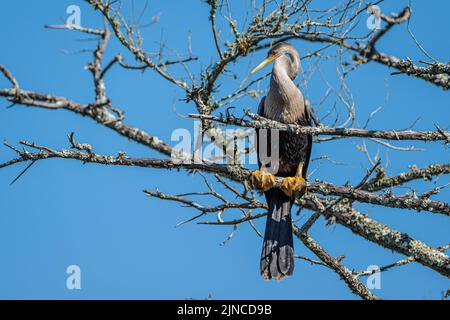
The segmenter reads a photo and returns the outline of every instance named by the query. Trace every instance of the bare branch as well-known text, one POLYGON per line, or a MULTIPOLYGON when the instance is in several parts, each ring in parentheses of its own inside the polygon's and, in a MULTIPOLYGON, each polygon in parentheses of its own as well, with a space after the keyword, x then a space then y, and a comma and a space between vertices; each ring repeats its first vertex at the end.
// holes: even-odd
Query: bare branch
POLYGON ((297 227, 294 227, 294 234, 302 241, 304 245, 314 253, 320 260, 330 268, 335 271, 351 290, 355 294, 366 300, 378 300, 379 298, 370 292, 360 281, 349 269, 342 265, 341 261, 331 256, 315 241, 306 233, 301 232, 297 227))
MULTIPOLYGON (((407 234, 393 229, 372 219, 353 208, 346 206, 344 202, 332 208, 326 212, 326 217, 333 216, 339 224, 350 229, 355 233, 370 241, 378 244, 384 247, 401 253, 409 257, 413 257, 417 262, 434 270, 447 277, 450 277, 450 257, 440 251, 428 246, 422 242, 413 238, 407 234)), ((306 208, 316 211, 320 211, 316 204, 306 196, 299 203, 306 208)), ((322 205, 326 206, 326 201, 322 200, 322 205)))
POLYGON ((119 20, 121 14, 117 11, 111 12, 111 8, 109 3, 104 4, 102 0, 86 0, 93 8, 100 11, 107 20, 113 31, 118 40, 134 55, 136 59, 146 64, 150 68, 156 71, 160 75, 167 80, 173 83, 184 90, 189 91, 190 89, 188 85, 184 82, 178 80, 168 73, 166 72, 148 57, 139 45, 135 44, 133 40, 125 36, 120 29, 122 21, 119 20))
POLYGON ((414 165, 410 167, 410 171, 402 173, 396 176, 388 177, 385 174, 384 170, 380 170, 375 178, 368 182, 366 186, 362 188, 371 191, 378 191, 386 188, 390 188, 402 185, 411 181, 419 179, 427 180, 431 180, 433 176, 437 176, 441 175, 450 174, 450 164, 433 164, 423 168, 419 168, 414 165))
POLYGON ((19 90, 19 85, 17 81, 9 71, 6 67, 0 64, 0 72, 2 72, 6 78, 10 81, 12 85, 15 90, 19 90))
POLYGON ((167 144, 158 138, 149 134, 141 129, 126 125, 122 121, 120 117, 116 117, 105 109, 94 105, 84 105, 66 98, 47 94, 43 94, 22 90, 15 91, 11 89, 0 89, 0 96, 13 99, 15 103, 31 107, 38 107, 51 110, 64 109, 80 115, 88 117, 100 124, 113 130, 124 137, 151 148, 165 155, 171 155, 174 150, 167 144))
MULTIPOLYGON (((386 130, 382 131, 372 130, 367 130, 356 128, 331 128, 323 126, 317 127, 309 127, 290 124, 285 124, 268 119, 249 112, 245 113, 255 120, 251 121, 229 115, 226 118, 212 115, 192 114, 188 116, 192 118, 205 119, 225 124, 230 125, 263 129, 274 129, 304 134, 308 134, 316 136, 323 135, 342 137, 376 138, 390 140, 408 140, 431 141, 439 141, 448 139, 440 132, 426 131, 413 131, 409 130, 405 131, 386 130)), ((446 134, 450 134, 450 132, 446 132, 446 134)))
POLYGON ((67 24, 63 25, 46 25, 43 27, 50 29, 58 29, 73 30, 88 34, 96 35, 100 36, 104 36, 105 32, 105 30, 101 29, 96 29, 84 27, 74 24, 67 24))
POLYGON ((391 191, 384 194, 377 194, 370 192, 353 188, 349 186, 335 186, 325 182, 315 183, 309 186, 308 185, 309 190, 325 195, 334 195, 361 202, 368 203, 390 207, 408 209, 413 209, 419 211, 423 210, 450 216, 450 205, 442 202, 429 200, 428 198, 422 198, 415 195, 394 196, 391 191))
MULTIPOLYGON (((412 257, 408 257, 408 258, 396 261, 396 262, 386 265, 381 267, 377 270, 368 271, 356 272, 354 274, 359 277, 364 276, 368 276, 376 272, 382 272, 387 271, 395 267, 397 267, 409 264, 415 261, 416 260, 412 257)), ((450 245, 447 245, 436 248, 436 249, 442 252, 448 250, 450 247, 450 245)))

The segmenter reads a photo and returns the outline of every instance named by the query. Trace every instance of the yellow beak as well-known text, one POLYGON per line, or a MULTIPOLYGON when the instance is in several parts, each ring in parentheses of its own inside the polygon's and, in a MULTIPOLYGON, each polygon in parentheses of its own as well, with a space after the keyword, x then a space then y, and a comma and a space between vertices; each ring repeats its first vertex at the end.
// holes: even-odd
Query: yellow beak
POLYGON ((263 61, 251 71, 251 75, 252 74, 256 72, 266 66, 266 65, 270 63, 279 57, 282 54, 278 55, 270 56, 263 61))

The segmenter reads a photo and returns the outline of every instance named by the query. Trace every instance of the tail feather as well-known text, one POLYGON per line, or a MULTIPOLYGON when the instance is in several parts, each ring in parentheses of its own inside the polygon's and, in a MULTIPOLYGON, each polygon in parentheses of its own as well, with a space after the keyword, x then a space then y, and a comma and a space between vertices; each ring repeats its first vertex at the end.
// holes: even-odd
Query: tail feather
POLYGON ((292 202, 291 198, 287 196, 278 188, 274 188, 266 192, 266 198, 269 208, 266 225, 260 264, 260 273, 265 280, 274 279, 279 280, 286 276, 292 275, 294 268, 294 253, 291 214, 291 208, 292 202))

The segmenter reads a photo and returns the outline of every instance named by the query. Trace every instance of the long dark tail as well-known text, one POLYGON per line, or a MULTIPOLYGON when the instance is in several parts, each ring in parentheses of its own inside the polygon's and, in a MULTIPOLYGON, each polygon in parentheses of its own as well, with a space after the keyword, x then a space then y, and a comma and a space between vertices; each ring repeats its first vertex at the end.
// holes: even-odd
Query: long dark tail
POLYGON ((278 188, 274 188, 266 192, 266 199, 269 207, 263 244, 260 265, 260 273, 265 280, 274 279, 279 280, 286 276, 292 275, 294 268, 294 253, 292 229, 291 214, 292 199, 287 196, 278 188))

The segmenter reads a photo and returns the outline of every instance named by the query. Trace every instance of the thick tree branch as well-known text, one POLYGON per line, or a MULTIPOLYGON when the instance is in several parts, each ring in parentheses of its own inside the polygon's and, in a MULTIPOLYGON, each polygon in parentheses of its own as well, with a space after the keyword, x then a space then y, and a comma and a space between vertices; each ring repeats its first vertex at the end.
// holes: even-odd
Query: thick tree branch
POLYGON ((369 181, 363 189, 369 191, 377 191, 388 188, 399 186, 414 180, 421 179, 426 181, 431 180, 433 176, 437 176, 441 175, 450 174, 450 164, 433 164, 423 168, 419 168, 416 166, 411 166, 410 171, 402 173, 396 176, 388 177, 385 174, 383 169, 379 171, 376 177, 369 181))
POLYGON ((100 106, 89 104, 85 105, 68 99, 64 97, 56 96, 48 94, 42 94, 24 90, 0 89, 0 95, 7 98, 14 103, 32 107, 38 107, 46 109, 55 110, 62 109, 70 111, 79 115, 88 117, 100 124, 113 130, 124 137, 151 148, 165 155, 171 155, 173 151, 172 147, 156 137, 151 135, 140 129, 124 124, 120 118, 115 116, 100 106))
MULTIPOLYGON (((414 257, 415 261, 436 271, 445 276, 450 278, 450 257, 443 253, 427 245, 420 241, 413 238, 406 233, 398 231, 376 221, 355 209, 342 203, 333 207, 326 212, 326 217, 334 217, 336 222, 348 228, 358 235, 370 241, 378 244, 384 247, 401 253, 408 257, 414 257)), ((315 202, 308 199, 301 199, 300 204, 306 208, 316 211, 321 211, 315 202)), ((326 200, 322 200, 322 206, 327 206, 326 200)))
MULTIPOLYGON (((332 128, 323 126, 315 127, 308 127, 291 124, 286 124, 271 120, 257 115, 250 112, 246 112, 247 115, 253 118, 253 120, 247 120, 230 115, 226 117, 221 117, 212 115, 190 114, 189 117, 201 119, 205 119, 225 124, 246 127, 264 129, 274 129, 304 134, 310 134, 316 136, 323 135, 343 137, 376 138, 390 140, 407 140, 430 141, 446 141, 447 137, 439 131, 413 131, 409 130, 405 131, 387 130, 367 130, 356 128, 332 128)), ((450 135, 450 131, 444 133, 450 135)))
MULTIPOLYGON (((59 151, 22 141, 21 144, 38 149, 40 152, 20 152, 20 157, 0 165, 0 169, 20 162, 29 161, 36 161, 54 158, 72 159, 84 162, 110 165, 133 166, 170 169, 177 168, 192 170, 198 170, 221 175, 228 178, 242 182, 249 181, 250 175, 250 171, 239 166, 235 165, 223 165, 203 162, 199 163, 188 161, 175 161, 171 159, 141 158, 129 158, 123 155, 120 155, 116 157, 96 154, 91 152, 86 154, 78 151, 64 150, 59 151)), ((419 211, 423 210, 446 215, 450 215, 450 206, 442 202, 429 200, 428 198, 420 198, 414 195, 395 196, 390 193, 384 194, 377 194, 349 186, 337 186, 327 182, 317 182, 308 185, 308 191, 315 192, 324 195, 331 195, 338 196, 360 202, 405 209, 411 209, 419 211)), ((281 183, 281 179, 277 177, 277 183, 281 183)))
POLYGON ((413 195, 396 196, 389 192, 385 194, 378 194, 358 189, 348 186, 337 186, 324 182, 320 182, 308 186, 309 190, 328 196, 329 195, 334 195, 361 202, 396 208, 411 209, 419 211, 423 210, 443 214, 449 216, 450 214, 450 206, 449 204, 437 201, 433 201, 427 198, 423 198, 413 195))

